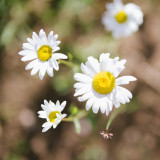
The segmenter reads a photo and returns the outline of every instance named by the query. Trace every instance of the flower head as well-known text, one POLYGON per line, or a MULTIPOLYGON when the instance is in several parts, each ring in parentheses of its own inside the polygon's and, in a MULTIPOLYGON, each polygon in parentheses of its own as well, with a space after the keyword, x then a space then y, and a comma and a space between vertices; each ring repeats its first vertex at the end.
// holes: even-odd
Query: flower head
POLYGON ((108 140, 106 139, 112 139, 113 135, 113 133, 109 133, 107 129, 107 132, 103 131, 100 132, 100 135, 102 135, 104 139, 108 140))
POLYGON ((44 104, 41 104, 41 108, 44 110, 38 111, 39 117, 39 118, 43 118, 47 120, 47 122, 46 122, 42 125, 43 129, 42 132, 45 132, 53 126, 54 130, 57 126, 62 120, 64 118, 68 115, 64 114, 61 113, 64 108, 66 104, 66 101, 62 102, 62 103, 61 105, 59 101, 55 102, 57 103, 55 105, 52 101, 46 102, 48 101, 44 100, 44 104))
POLYGON ((24 56, 20 59, 23 61, 28 61, 32 60, 26 67, 25 69, 27 70, 32 69, 31 74, 31 75, 35 75, 39 70, 39 76, 41 80, 42 80, 46 72, 47 72, 49 76, 53 77, 54 74, 52 69, 59 70, 59 66, 57 62, 58 59, 67 59, 67 56, 61 53, 53 53, 61 49, 57 46, 60 44, 60 41, 56 41, 56 40, 58 36, 57 34, 53 35, 53 31, 51 31, 47 37, 45 32, 44 32, 42 28, 39 33, 39 37, 35 32, 33 32, 32 39, 31 38, 27 38, 28 43, 24 43, 23 46, 23 50, 19 52, 19 56, 20 55, 24 56))
POLYGON ((114 38, 117 38, 124 37, 128 36, 134 32, 136 32, 141 24, 143 23, 143 14, 140 8, 136 5, 132 3, 129 3, 125 5, 124 6, 121 0, 114 0, 114 2, 112 3, 106 4, 107 11, 104 14, 103 19, 102 17, 102 22, 107 30, 112 32, 114 38))
POLYGON ((124 65, 126 61, 125 59, 119 61, 119 57, 115 57, 114 59, 109 58, 110 54, 111 53, 102 53, 100 56, 99 61, 96 59, 92 57, 88 57, 88 61, 87 61, 84 66, 83 62, 81 65, 81 69, 83 73, 76 73, 74 76, 75 80, 76 80, 80 82, 74 84, 75 90, 75 92, 74 96, 79 96, 78 99, 80 101, 86 101, 87 99, 86 106, 86 110, 89 110, 92 106, 93 113, 97 113, 99 109, 100 109, 102 113, 106 113, 107 116, 112 109, 114 104, 116 108, 120 107, 120 103, 124 104, 128 102, 129 102, 132 97, 132 96, 131 92, 124 88, 119 85, 122 85, 129 84, 130 81, 135 81, 136 79, 135 77, 131 76, 124 76, 117 78, 118 76, 125 67, 124 65))

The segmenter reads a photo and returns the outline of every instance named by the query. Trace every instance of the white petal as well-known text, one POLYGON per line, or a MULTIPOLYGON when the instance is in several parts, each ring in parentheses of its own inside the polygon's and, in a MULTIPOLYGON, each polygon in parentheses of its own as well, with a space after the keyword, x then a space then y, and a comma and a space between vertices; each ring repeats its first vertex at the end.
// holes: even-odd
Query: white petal
POLYGON ((108 100, 107 103, 108 103, 108 107, 109 111, 112 111, 113 105, 112 101, 110 100, 108 100))
POLYGON ((34 46, 35 44, 36 43, 32 40, 34 39, 28 38, 27 39, 27 40, 30 44, 34 46))
POLYGON ((125 67, 124 65, 126 62, 126 60, 124 59, 120 61, 117 61, 116 66, 115 64, 114 72, 113 73, 115 78, 118 77, 118 76, 122 71, 125 67))
POLYGON ((61 111, 65 108, 66 104, 66 101, 63 101, 61 104, 61 111))
POLYGON ((67 115, 68 114, 62 114, 62 115, 64 119, 67 115))
POLYGON ((55 60, 60 59, 67 59, 68 58, 65 54, 59 53, 54 53, 53 55, 52 53, 52 58, 57 59, 55 60))
POLYGON ((108 107, 106 102, 102 102, 104 103, 101 103, 100 108, 101 112, 104 113, 105 113, 107 107, 108 107))
POLYGON ((54 124, 53 125, 54 130, 57 126, 58 124, 58 123, 54 124))
POLYGON ((33 31, 32 38, 35 43, 36 43, 40 40, 39 39, 38 35, 34 32, 33 31))
POLYGON ((44 103, 46 107, 49 107, 49 104, 47 100, 44 100, 44 103))
POLYGON ((95 100, 93 99, 95 98, 91 98, 87 100, 89 101, 86 102, 86 110, 89 110, 92 106, 95 100))
POLYGON ((60 114, 56 113, 57 118, 62 119, 62 116, 60 114))
POLYGON ((122 87, 118 86, 118 89, 122 91, 125 95, 131 99, 132 97, 132 93, 128 90, 122 87))
POLYGON ((115 108, 119 108, 120 106, 120 102, 116 99, 114 99, 113 103, 115 107, 115 108))
POLYGON ((52 63, 54 69, 57 71, 59 70, 59 66, 56 60, 55 59, 51 59, 49 63, 52 63))
POLYGON ((108 59, 110 55, 110 53, 102 53, 100 56, 99 61, 101 62, 105 60, 109 60, 108 59))
POLYGON ((84 82, 85 83, 92 82, 93 79, 90 77, 84 74, 80 73, 77 73, 74 75, 74 79, 77 81, 84 82))
POLYGON ((93 104, 92 109, 95 114, 98 113, 99 107, 100 107, 100 103, 98 99, 97 98, 93 104))
POLYGON ((78 89, 82 88, 91 87, 91 84, 88 84, 79 82, 74 84, 74 88, 78 89))
POLYGON ((39 66, 38 65, 34 67, 33 68, 32 70, 31 73, 32 76, 36 74, 39 70, 39 66))
POLYGON ((109 107, 106 107, 106 116, 108 116, 110 112, 109 107))
POLYGON ((91 91, 86 93, 82 96, 80 97, 78 97, 79 102, 80 101, 84 101, 92 97, 93 95, 93 94, 91 91))
POLYGON ((46 107, 44 104, 41 104, 41 108, 45 111, 46 107))
POLYGON ((81 64, 81 69, 83 73, 93 78, 95 76, 95 72, 94 72, 89 68, 82 63, 81 64))
POLYGON ((23 48, 25 50, 33 50, 34 51, 35 50, 33 45, 29 43, 23 43, 22 49, 23 48))
POLYGON ((47 127, 53 124, 49 123, 51 122, 46 122, 44 123, 43 123, 42 127, 47 127))
POLYGON ((52 67, 48 66, 47 68, 47 72, 50 77, 53 77, 54 76, 53 69, 52 67))
POLYGON ((53 40, 56 40, 58 38, 58 34, 56 34, 53 36, 53 40))
POLYGON ((50 108, 55 108, 56 106, 50 99, 49 104, 50 108))
POLYGON ((74 95, 74 96, 78 96, 88 92, 91 90, 91 87, 84 87, 86 88, 82 87, 84 88, 78 89, 78 90, 74 95))
POLYGON ((51 31, 48 36, 48 41, 50 41, 53 37, 53 31, 51 31))
POLYGON ((36 59, 34 60, 28 64, 25 68, 27 70, 28 70, 36 66, 37 65, 39 65, 38 59, 36 59))
POLYGON ((42 129, 42 132, 46 132, 48 130, 52 127, 52 123, 51 125, 46 127, 42 129))
POLYGON ((136 81, 137 79, 135 77, 131 76, 123 76, 116 79, 116 85, 122 85, 129 84, 130 81, 136 81))
POLYGON ((117 99, 118 99, 120 103, 125 104, 126 102, 126 100, 124 96, 121 95, 123 94, 119 94, 117 95, 117 99))
POLYGON ((95 74, 100 72, 100 65, 97 59, 96 59, 92 57, 88 57, 88 60, 85 64, 86 66, 92 70, 95 74))
POLYGON ((28 55, 21 58, 21 61, 25 61, 23 62, 27 61, 32 60, 38 57, 36 56, 38 55, 33 54, 32 55, 28 55))
POLYGON ((120 103, 116 96, 118 94, 117 90, 118 92, 117 88, 117 86, 114 90, 113 99, 113 106, 114 104, 115 108, 119 108, 120 107, 120 103))
POLYGON ((41 29, 39 33, 39 37, 41 40, 42 41, 45 43, 47 43, 46 33, 45 33, 43 29, 41 29))
POLYGON ((55 41, 57 47, 61 42, 62 41, 60 41, 55 41))
POLYGON ((60 105, 60 104, 59 100, 57 100, 56 105, 58 108, 60 105))
POLYGON ((27 50, 23 50, 18 53, 18 54, 23 56, 32 55, 37 55, 36 52, 37 51, 27 50))
POLYGON ((40 115, 37 117, 42 118, 46 119, 47 117, 46 112, 44 111, 38 111, 37 113, 40 115))
POLYGON ((108 58, 110 59, 105 59, 102 61, 101 61, 100 65, 101 71, 107 71, 111 73, 112 73, 112 71, 114 67, 112 63, 113 59, 112 59, 108 58))
MULTIPOLYGON (((118 87, 120 86, 116 87, 116 91, 114 96, 114 100, 115 102, 113 103, 118 103, 119 102, 123 104, 128 103, 130 101, 128 97, 125 93, 126 92, 122 92, 121 88, 118 87)), ((116 106, 115 105, 115 107, 116 107, 116 106)))
POLYGON ((55 47, 55 44, 54 46, 53 44, 54 47, 52 47, 52 52, 56 52, 56 51, 60 50, 60 47, 55 47))
POLYGON ((46 72, 47 68, 47 63, 49 62, 42 62, 40 66, 39 73, 39 78, 42 80, 46 72))

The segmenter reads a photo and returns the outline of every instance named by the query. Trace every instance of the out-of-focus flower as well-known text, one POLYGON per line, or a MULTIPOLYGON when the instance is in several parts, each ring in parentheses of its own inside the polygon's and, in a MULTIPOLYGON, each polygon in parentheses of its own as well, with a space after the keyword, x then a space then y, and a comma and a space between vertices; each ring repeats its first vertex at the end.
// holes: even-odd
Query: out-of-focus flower
POLYGON ((107 140, 108 139, 112 139, 113 135, 113 133, 109 133, 104 131, 102 131, 101 130, 100 135, 104 136, 102 137, 107 140))
POLYGON ((31 75, 35 75, 39 70, 39 76, 41 80, 42 80, 46 72, 47 72, 49 76, 53 77, 54 73, 53 72, 53 67, 55 70, 59 70, 59 66, 57 62, 58 59, 67 59, 67 56, 61 53, 54 53, 54 52, 59 50, 60 48, 58 46, 60 43, 60 41, 56 41, 56 40, 58 36, 57 34, 53 35, 53 31, 51 31, 47 37, 45 32, 44 32, 42 28, 39 33, 39 37, 35 32, 33 32, 32 39, 31 38, 27 38, 28 43, 23 43, 23 50, 19 52, 19 56, 20 55, 24 56, 20 59, 23 61, 28 61, 32 60, 26 67, 25 69, 27 70, 32 69, 31 74, 31 75))
POLYGON ((44 110, 38 111, 39 117, 39 118, 43 118, 47 120, 47 122, 46 122, 42 125, 43 129, 42 132, 45 132, 53 126, 54 130, 57 126, 62 120, 64 118, 68 115, 64 114, 61 113, 64 108, 66 104, 66 101, 65 101, 60 104, 60 103, 58 100, 55 105, 52 101, 46 102, 48 101, 44 100, 44 104, 41 104, 41 108, 44 110))
POLYGON ((106 30, 111 31, 114 38, 117 38, 124 37, 128 36, 134 32, 136 32, 141 24, 143 23, 143 14, 140 8, 136 5, 132 3, 129 3, 125 5, 124 6, 121 0, 114 0, 114 2, 112 3, 106 4, 107 11, 105 12, 103 17, 102 18, 102 22, 104 25, 106 30))
POLYGON ((103 53, 102 55, 101 53, 99 60, 100 62, 96 59, 92 57, 88 57, 88 61, 87 61, 84 66, 83 62, 81 65, 81 69, 83 73, 76 73, 74 76, 75 80, 79 81, 80 82, 74 84, 75 89, 75 93, 74 96, 81 96, 77 98, 80 101, 86 101, 87 99, 86 106, 86 110, 90 110, 91 106, 94 113, 98 113, 99 107, 102 113, 105 113, 105 111, 107 116, 112 109, 114 104, 116 108, 120 107, 120 103, 124 104, 128 102, 129 102, 132 97, 132 96, 131 92, 124 88, 118 85, 122 85, 129 84, 130 81, 135 81, 136 79, 135 77, 131 76, 124 76, 117 78, 118 76, 125 67, 124 65, 126 61, 125 59, 119 61, 119 57, 115 57, 114 59, 109 58, 110 54, 111 53, 103 53))

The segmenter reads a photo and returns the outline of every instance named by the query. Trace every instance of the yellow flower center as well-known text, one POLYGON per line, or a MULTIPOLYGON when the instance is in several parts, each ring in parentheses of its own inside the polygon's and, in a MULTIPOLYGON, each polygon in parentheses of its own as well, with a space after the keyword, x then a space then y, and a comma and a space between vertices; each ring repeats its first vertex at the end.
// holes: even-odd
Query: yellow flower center
POLYGON ((52 51, 51 47, 47 45, 44 45, 40 47, 38 51, 38 58, 42 61, 46 61, 50 59, 52 55, 52 51))
POLYGON ((115 79, 113 75, 109 72, 104 71, 104 72, 97 73, 94 77, 93 80, 93 87, 95 91, 101 94, 106 94, 112 91, 115 86, 115 79))
POLYGON ((60 114, 61 113, 57 111, 53 111, 49 114, 49 118, 50 122, 54 122, 56 118, 57 118, 56 113, 60 114))
POLYGON ((121 11, 117 13, 115 17, 116 21, 119 23, 125 23, 126 22, 128 18, 126 13, 123 11, 121 11))

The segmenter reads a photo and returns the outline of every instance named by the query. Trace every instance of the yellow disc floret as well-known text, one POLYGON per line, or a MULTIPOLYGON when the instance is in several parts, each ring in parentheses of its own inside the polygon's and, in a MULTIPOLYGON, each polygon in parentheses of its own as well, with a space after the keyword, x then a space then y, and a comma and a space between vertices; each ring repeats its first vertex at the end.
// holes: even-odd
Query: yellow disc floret
POLYGON ((104 72, 97 73, 94 77, 93 80, 93 87, 95 91, 101 94, 106 94, 112 91, 115 86, 115 79, 113 75, 109 72, 104 71, 104 72))
POLYGON ((126 13, 123 11, 121 11, 117 13, 115 17, 116 21, 119 23, 125 23, 126 22, 128 18, 126 13))
POLYGON ((58 113, 59 114, 61 113, 57 111, 53 111, 49 114, 49 118, 50 122, 54 122, 57 117, 56 114, 58 113))
POLYGON ((52 48, 51 47, 47 45, 44 45, 40 47, 38 51, 38 58, 42 61, 46 61, 50 59, 52 55, 52 48))

